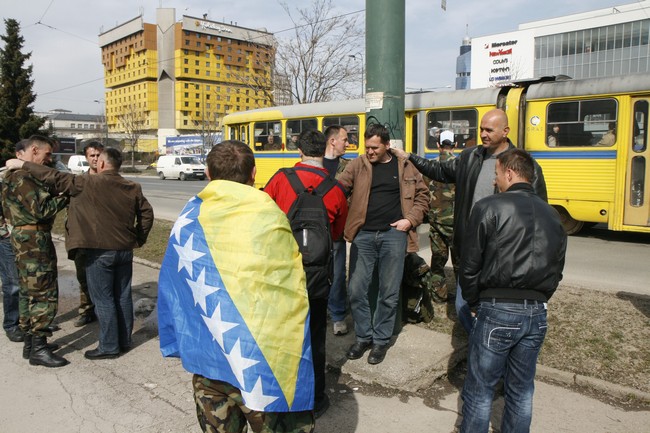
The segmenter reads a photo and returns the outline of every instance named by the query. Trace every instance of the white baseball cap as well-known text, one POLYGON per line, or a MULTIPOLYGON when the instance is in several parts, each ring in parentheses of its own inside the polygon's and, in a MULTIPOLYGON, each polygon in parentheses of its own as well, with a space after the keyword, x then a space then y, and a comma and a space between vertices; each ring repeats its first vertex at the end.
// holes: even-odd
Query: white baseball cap
POLYGON ((454 134, 453 132, 449 130, 446 130, 442 132, 440 136, 440 142, 444 141, 445 140, 450 140, 453 144, 454 142, 454 134))

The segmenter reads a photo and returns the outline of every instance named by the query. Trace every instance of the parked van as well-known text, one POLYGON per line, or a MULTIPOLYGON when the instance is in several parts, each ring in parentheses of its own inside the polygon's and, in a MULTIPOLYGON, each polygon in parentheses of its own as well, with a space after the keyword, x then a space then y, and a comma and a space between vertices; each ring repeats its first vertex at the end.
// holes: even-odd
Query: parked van
POLYGON ((74 174, 81 174, 87 172, 89 169, 89 164, 84 155, 72 155, 68 161, 68 169, 74 174))
POLYGON ((197 178, 201 180, 204 180, 206 176, 205 171, 205 166, 197 157, 193 156, 167 155, 159 156, 156 166, 159 178, 164 180, 166 178, 173 178, 183 180, 190 178, 197 178))

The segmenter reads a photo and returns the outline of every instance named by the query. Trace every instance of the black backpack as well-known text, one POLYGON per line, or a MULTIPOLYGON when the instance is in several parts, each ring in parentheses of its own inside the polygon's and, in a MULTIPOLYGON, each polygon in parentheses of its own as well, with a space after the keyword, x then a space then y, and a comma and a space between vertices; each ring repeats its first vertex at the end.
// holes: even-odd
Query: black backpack
POLYGON ((301 181, 293 167, 279 170, 284 173, 297 196, 296 200, 292 204, 287 215, 294 236, 297 241, 307 279, 307 288, 309 297, 313 299, 328 297, 331 283, 333 269, 332 258, 332 250, 333 246, 328 213, 322 198, 338 183, 335 179, 318 171, 307 170, 323 176, 323 181, 314 189, 306 188, 301 181))

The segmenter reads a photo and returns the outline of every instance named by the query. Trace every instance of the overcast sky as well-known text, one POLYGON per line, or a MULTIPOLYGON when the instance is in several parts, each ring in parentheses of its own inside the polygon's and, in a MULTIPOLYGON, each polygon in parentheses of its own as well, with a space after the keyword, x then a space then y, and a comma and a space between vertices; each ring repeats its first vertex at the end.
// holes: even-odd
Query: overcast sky
MULTIPOLYGON (((200 18, 206 12, 210 20, 236 23, 242 27, 256 28, 265 27, 270 33, 280 32, 277 37, 285 37, 290 33, 281 31, 292 27, 289 19, 277 0, 14 0, 0 0, 2 17, 17 19, 21 25, 21 33, 25 40, 24 52, 32 52, 33 76, 37 98, 35 109, 41 111, 63 108, 74 112, 93 114, 103 112, 103 106, 93 101, 104 98, 103 71, 97 35, 144 13, 145 22, 155 23, 155 11, 157 7, 175 8, 177 21, 183 14, 200 18)), ((466 34, 475 37, 513 31, 522 23, 633 3, 629 0, 595 0, 575 2, 564 0, 509 0, 497 1, 475 0, 447 0, 447 11, 441 10, 441 0, 406 0, 406 86, 408 90, 454 87, 456 59, 462 40, 466 34)), ((364 12, 366 0, 333 0, 336 13, 341 14, 359 11, 361 25, 365 25, 364 12)), ((290 7, 303 6, 310 0, 286 0, 290 7)), ((0 33, 5 34, 4 20, 0 27, 0 33)), ((391 32, 390 23, 386 23, 386 31, 391 32)))

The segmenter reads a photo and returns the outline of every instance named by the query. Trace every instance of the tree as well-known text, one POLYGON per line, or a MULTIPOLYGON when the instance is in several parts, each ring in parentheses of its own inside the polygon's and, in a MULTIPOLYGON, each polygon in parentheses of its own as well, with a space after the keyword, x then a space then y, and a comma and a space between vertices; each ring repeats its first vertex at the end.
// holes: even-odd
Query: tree
POLYGON ((22 54, 24 39, 20 34, 20 25, 15 19, 5 19, 6 33, 0 37, 4 43, 4 47, 0 51, 0 165, 4 165, 5 160, 14 157, 14 145, 22 138, 28 137, 38 132, 43 126, 45 119, 35 115, 32 106, 36 98, 33 92, 32 65, 25 66, 26 61, 31 57, 31 53, 22 54))
POLYGON ((203 156, 212 149, 212 147, 219 142, 221 137, 219 134, 222 129, 220 125, 219 114, 217 111, 203 108, 199 116, 192 116, 191 120, 196 131, 196 133, 202 137, 202 142, 201 155, 203 156))
POLYGON ((134 102, 123 104, 116 117, 129 143, 125 143, 126 147, 130 148, 131 158, 131 167, 135 170, 135 160, 134 156, 138 141, 145 132, 147 127, 147 122, 148 114, 134 102))
POLYGON ((356 93, 354 89, 358 89, 358 79, 362 65, 349 56, 359 54, 359 47, 363 46, 363 26, 359 23, 358 15, 335 16, 331 0, 313 0, 309 8, 297 8, 298 17, 295 19, 287 3, 280 3, 294 24, 292 36, 286 39, 279 39, 276 61, 276 73, 289 78, 292 97, 298 103, 322 102, 340 98, 346 98, 356 93))

